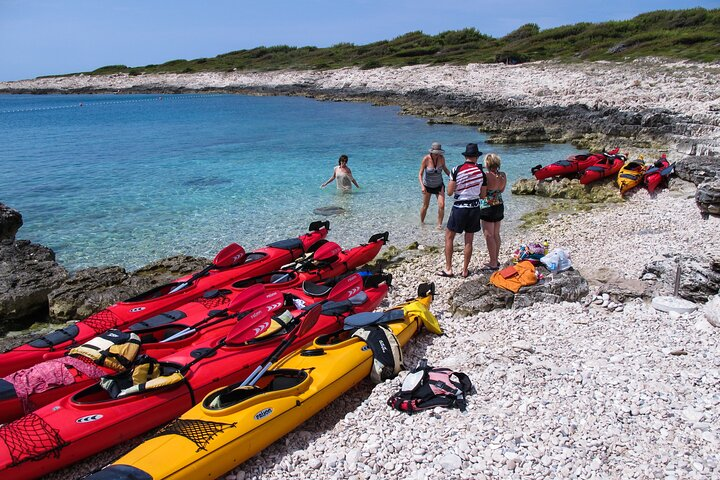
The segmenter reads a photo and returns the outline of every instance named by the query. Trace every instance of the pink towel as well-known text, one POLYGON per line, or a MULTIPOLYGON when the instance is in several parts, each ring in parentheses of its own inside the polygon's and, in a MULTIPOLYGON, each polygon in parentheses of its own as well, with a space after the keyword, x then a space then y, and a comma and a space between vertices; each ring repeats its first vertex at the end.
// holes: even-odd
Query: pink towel
POLYGON ((29 368, 20 370, 4 378, 14 386, 17 397, 21 400, 26 414, 33 410, 28 397, 34 393, 40 393, 54 388, 73 384, 75 379, 72 373, 68 370, 67 366, 71 366, 90 378, 99 378, 107 373, 96 365, 68 356, 45 361, 29 368))

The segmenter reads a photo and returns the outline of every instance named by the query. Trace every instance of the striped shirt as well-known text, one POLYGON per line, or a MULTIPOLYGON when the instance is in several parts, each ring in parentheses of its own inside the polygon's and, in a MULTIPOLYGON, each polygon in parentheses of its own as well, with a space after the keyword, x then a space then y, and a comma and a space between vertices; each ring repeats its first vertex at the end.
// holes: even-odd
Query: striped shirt
POLYGON ((455 200, 454 207, 463 208, 473 208, 479 206, 479 199, 481 192, 481 188, 487 184, 487 180, 481 166, 473 162, 467 162, 454 168, 451 172, 450 179, 456 182, 456 187, 454 197, 455 200))

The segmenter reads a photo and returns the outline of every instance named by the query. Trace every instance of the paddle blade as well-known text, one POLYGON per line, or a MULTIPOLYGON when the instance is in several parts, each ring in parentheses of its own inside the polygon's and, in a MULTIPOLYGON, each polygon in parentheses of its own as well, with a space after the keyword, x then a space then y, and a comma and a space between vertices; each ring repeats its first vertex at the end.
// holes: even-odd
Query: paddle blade
POLYGON ((336 243, 332 242, 327 242, 318 248, 315 252, 313 259, 316 261, 327 261, 336 257, 342 252, 342 248, 336 243))
POLYGON ((218 253, 213 261, 213 265, 216 267, 227 267, 236 265, 240 263, 245 259, 246 255, 244 248, 236 243, 232 243, 224 248, 218 253))
POLYGON ((230 303, 226 309, 230 312, 238 312, 244 310, 249 310, 253 307, 245 307, 258 297, 267 292, 263 284, 254 284, 240 292, 230 303))
POLYGON ((328 294, 327 299, 329 301, 340 301, 345 300, 359 293, 363 288, 363 280, 360 274, 356 273, 341 279, 332 289, 328 294))
POLYGON ((244 307, 245 310, 250 310, 263 309, 269 313, 273 313, 283 307, 285 300, 283 293, 279 291, 273 291, 271 292, 266 292, 262 295, 257 297, 249 302, 244 307))
POLYGON ((320 316, 322 309, 322 305, 318 304, 309 311, 308 312, 301 321, 300 325, 297 332, 296 337, 301 337, 307 334, 314 327, 318 320, 320 316))
POLYGON ((263 309, 257 309, 248 315, 243 322, 236 324, 228 334, 225 340, 225 344, 229 345, 233 345, 241 344, 258 336, 266 331, 271 326, 271 317, 269 313, 263 309))

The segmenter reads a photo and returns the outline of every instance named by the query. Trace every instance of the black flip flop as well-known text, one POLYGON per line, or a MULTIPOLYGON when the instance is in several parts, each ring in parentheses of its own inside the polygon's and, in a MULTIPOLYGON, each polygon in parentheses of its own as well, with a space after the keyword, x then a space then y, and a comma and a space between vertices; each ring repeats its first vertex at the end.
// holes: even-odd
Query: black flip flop
POLYGON ((436 275, 441 276, 439 277, 454 278, 455 275, 451 273, 448 273, 443 270, 436 272, 436 275))

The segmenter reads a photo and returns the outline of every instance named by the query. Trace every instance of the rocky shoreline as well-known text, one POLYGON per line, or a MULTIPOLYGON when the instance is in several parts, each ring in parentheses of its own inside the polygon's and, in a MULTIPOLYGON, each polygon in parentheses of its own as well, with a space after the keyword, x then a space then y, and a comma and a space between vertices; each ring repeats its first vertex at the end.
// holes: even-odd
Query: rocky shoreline
MULTIPOLYGON (((472 124, 489 133, 495 141, 570 141, 601 146, 610 141, 649 149, 667 148, 680 176, 655 197, 640 189, 623 202, 598 205, 579 213, 560 212, 530 229, 503 233, 501 257, 505 261, 521 243, 544 240, 569 250, 578 276, 587 284, 564 298, 561 287, 554 294, 516 295, 511 309, 504 298, 483 302, 476 292, 488 293, 486 275, 447 279, 433 275, 444 264, 436 245, 421 245, 417 253, 388 268, 395 278, 387 306, 414 296, 419 282, 436 281, 439 293, 432 307, 446 332, 442 337, 424 335, 412 341, 405 354, 405 365, 414 366, 420 358, 469 374, 478 393, 469 398, 468 413, 441 409, 410 416, 391 410, 385 402, 399 387, 402 377, 375 386, 364 382, 328 406, 324 411, 227 476, 227 480, 307 478, 370 479, 395 478, 712 478, 720 476, 720 320, 720 259, 715 251, 720 242, 719 200, 720 162, 712 154, 720 153, 719 66, 644 61, 630 63, 483 65, 315 72, 223 73, 152 76, 61 77, 0 84, 0 93, 169 93, 228 92, 305 95, 328 100, 364 100, 402 105, 404 113, 427 116, 430 120, 472 124), (684 266, 678 292, 698 303, 699 309, 688 314, 662 313, 649 305, 654 296, 671 293, 676 264, 684 266)), ((61 479, 79 478, 131 448, 131 442, 46 478, 61 479)), ((478 238, 472 265, 475 269, 487 259, 482 238, 478 238)))
POLYGON ((198 93, 214 92, 262 95, 300 95, 325 100, 353 100, 401 106, 403 113, 426 117, 432 122, 449 122, 473 125, 490 134, 490 142, 570 142, 589 148, 617 145, 671 150, 671 154, 713 155, 720 152, 720 65, 683 62, 647 58, 625 63, 603 62, 581 63, 536 62, 518 65, 484 64, 430 66, 426 65, 365 70, 354 68, 323 71, 209 72, 185 74, 116 74, 104 76, 78 75, 0 83, 0 93, 48 94, 53 93, 198 93))

